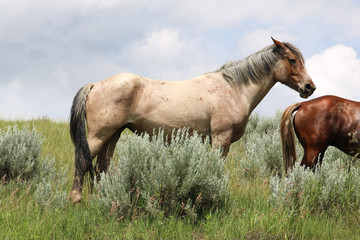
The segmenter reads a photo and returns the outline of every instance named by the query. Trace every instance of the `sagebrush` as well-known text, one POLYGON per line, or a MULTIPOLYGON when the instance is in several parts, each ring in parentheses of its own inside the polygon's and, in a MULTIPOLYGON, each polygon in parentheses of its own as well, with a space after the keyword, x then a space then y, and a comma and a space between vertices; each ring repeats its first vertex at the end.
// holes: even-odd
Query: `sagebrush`
POLYGON ((29 187, 29 191, 34 192, 34 198, 37 204, 42 208, 62 208, 66 202, 66 193, 61 187, 66 183, 67 168, 55 169, 55 159, 48 157, 41 159, 41 150, 43 139, 36 129, 35 127, 31 128, 27 125, 21 128, 16 125, 12 127, 8 126, 4 131, 0 131, 0 177, 2 177, 2 182, 5 183, 15 181, 19 184, 24 184, 24 180, 29 187))
POLYGON ((324 161, 321 167, 317 166, 315 170, 305 169, 298 161, 286 177, 281 178, 277 176, 270 179, 271 201, 280 206, 289 208, 294 213, 314 212, 319 213, 325 212, 330 214, 339 213, 346 211, 355 211, 359 209, 360 195, 360 177, 358 168, 348 164, 348 162, 341 159, 331 161, 324 161))
POLYGON ((101 175, 101 179, 95 186, 97 193, 93 200, 105 210, 125 216, 133 215, 139 212, 146 214, 162 213, 167 216, 171 215, 186 216, 193 219, 197 218, 205 212, 223 207, 229 198, 228 175, 224 166, 225 161, 220 150, 210 147, 208 137, 204 140, 196 133, 190 136, 188 130, 183 129, 175 132, 170 136, 164 136, 162 130, 151 138, 147 133, 140 136, 130 135, 127 140, 117 145, 118 159, 111 164, 108 173, 101 175))
POLYGON ((266 178, 275 174, 282 175, 282 159, 281 144, 279 132, 279 122, 282 114, 279 112, 273 117, 264 117, 260 118, 259 115, 255 114, 250 117, 245 133, 241 140, 244 144, 244 152, 236 152, 235 155, 237 159, 236 167, 240 172, 241 176, 246 179, 266 178))
POLYGON ((39 158, 41 149, 42 138, 35 129, 31 129, 27 126, 20 130, 17 126, 12 127, 8 126, 5 130, 0 130, 0 177, 6 178, 7 180, 16 178, 20 176, 26 179, 32 177, 37 170, 39 162, 39 158))

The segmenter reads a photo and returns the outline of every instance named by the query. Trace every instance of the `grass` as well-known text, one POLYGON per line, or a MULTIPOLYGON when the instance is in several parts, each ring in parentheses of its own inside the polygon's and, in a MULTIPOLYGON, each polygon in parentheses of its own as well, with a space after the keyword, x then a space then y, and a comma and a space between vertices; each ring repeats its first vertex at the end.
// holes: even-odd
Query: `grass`
MULTIPOLYGON (((226 165, 230 172, 230 180, 231 199, 226 208, 206 215, 204 219, 194 222, 171 216, 167 218, 161 214, 150 217, 141 216, 134 217, 131 221, 120 217, 102 213, 90 204, 87 189, 84 190, 84 199, 79 205, 72 205, 69 200, 63 208, 47 209, 41 208, 34 199, 34 188, 31 183, 18 179, 5 184, 0 182, 0 239, 356 239, 356 236, 360 236, 360 210, 349 211, 339 210, 338 212, 326 213, 301 212, 297 214, 291 213, 288 208, 276 206, 270 202, 269 176, 254 173, 251 177, 245 177, 247 169, 241 169, 240 159, 245 158, 248 144, 246 137, 232 146, 226 165)), ((15 124, 20 127, 25 125, 34 126, 44 139, 42 146, 41 159, 45 159, 49 156, 55 158, 54 169, 67 168, 67 181, 65 185, 61 185, 63 191, 70 192, 74 170, 73 149, 69 134, 69 127, 67 123, 59 122, 54 122, 46 118, 25 121, 20 120, 12 121, 0 120, 0 130, 15 124)))

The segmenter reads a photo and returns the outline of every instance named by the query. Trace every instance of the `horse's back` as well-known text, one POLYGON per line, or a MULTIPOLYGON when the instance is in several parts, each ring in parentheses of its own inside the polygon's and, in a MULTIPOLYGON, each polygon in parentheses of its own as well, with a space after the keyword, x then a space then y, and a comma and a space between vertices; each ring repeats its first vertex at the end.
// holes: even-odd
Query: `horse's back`
POLYGON ((360 103, 339 97, 331 95, 328 95, 320 97, 308 101, 302 102, 300 108, 296 114, 295 118, 297 122, 302 122, 307 121, 311 119, 319 121, 325 120, 329 121, 340 120, 342 119, 340 118, 343 114, 347 115, 348 114, 354 114, 359 111, 360 103))
POLYGON ((360 141, 360 103, 350 100, 335 96, 329 95, 327 96, 323 96, 309 101, 303 102, 300 108, 294 117, 294 124, 296 133, 300 141, 307 145, 318 146, 322 148, 326 145, 331 145, 336 147, 349 154, 351 150, 350 143, 352 141, 360 141))

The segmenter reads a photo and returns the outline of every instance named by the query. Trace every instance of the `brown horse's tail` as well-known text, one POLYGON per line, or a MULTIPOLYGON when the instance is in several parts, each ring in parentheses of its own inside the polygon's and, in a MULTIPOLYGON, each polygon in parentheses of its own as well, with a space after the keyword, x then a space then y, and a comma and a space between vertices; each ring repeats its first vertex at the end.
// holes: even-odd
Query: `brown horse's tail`
POLYGON ((73 100, 70 116, 70 130, 71 138, 75 147, 75 171, 79 171, 79 173, 83 176, 86 172, 90 172, 91 182, 93 182, 94 176, 94 171, 90 154, 89 146, 87 141, 86 134, 86 128, 85 124, 86 120, 86 102, 88 94, 92 88, 94 84, 87 84, 78 91, 73 100))
POLYGON ((297 160, 295 144, 295 138, 292 114, 300 108, 301 104, 302 103, 296 103, 292 105, 291 105, 284 110, 281 120, 280 128, 282 144, 283 157, 283 161, 286 174, 289 168, 294 166, 294 165, 297 160))

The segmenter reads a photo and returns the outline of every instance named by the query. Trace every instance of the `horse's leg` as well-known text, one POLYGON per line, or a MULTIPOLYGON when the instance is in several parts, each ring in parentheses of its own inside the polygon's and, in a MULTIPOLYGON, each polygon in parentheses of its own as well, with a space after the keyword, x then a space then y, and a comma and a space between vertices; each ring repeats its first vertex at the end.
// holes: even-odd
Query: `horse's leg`
MULTIPOLYGON (((81 194, 84 181, 84 177, 87 171, 82 165, 78 165, 80 166, 75 166, 75 174, 73 182, 73 186, 71 192, 71 197, 73 201, 73 203, 79 202, 81 200, 82 194, 81 194)), ((90 163, 94 159, 96 155, 98 150, 96 149, 100 149, 103 143, 102 141, 94 139, 88 136, 87 141, 89 146, 90 154, 90 163)))
POLYGON ((313 148, 311 148, 307 147, 309 148, 304 148, 304 155, 302 159, 301 165, 304 166, 311 168, 313 168, 314 164, 315 162, 316 164, 319 154, 323 151, 313 148))
POLYGON ((97 159, 95 167, 96 178, 99 182, 100 178, 100 173, 105 172, 106 172, 110 164, 110 160, 113 156, 116 145, 117 142, 120 136, 123 129, 122 129, 118 131, 108 139, 101 149, 97 157, 97 159))
POLYGON ((73 202, 74 203, 79 202, 81 199, 81 195, 84 178, 86 171, 76 167, 75 169, 75 173, 73 181, 73 186, 71 191, 70 196, 73 202))
POLYGON ((223 157, 226 158, 228 154, 230 148, 231 142, 231 136, 232 136, 231 132, 225 132, 217 135, 213 134, 211 137, 211 143, 212 147, 219 148, 221 148, 223 157))
MULTIPOLYGON (((79 202, 80 201, 82 196, 81 194, 84 180, 84 176, 87 170, 80 166, 75 168, 75 175, 73 183, 73 187, 71 193, 71 198, 73 199, 73 203, 79 202)), ((90 157, 91 161, 93 160, 100 151, 102 147, 107 140, 105 137, 101 139, 91 134, 90 133, 87 139, 87 140, 90 152, 90 157)))
POLYGON ((231 143, 232 142, 225 142, 227 143, 223 143, 221 144, 222 152, 223 157, 226 158, 229 152, 230 147, 231 143))
MULTIPOLYGON (((87 171, 88 171, 83 164, 81 164, 75 166, 75 174, 73 182, 73 186, 70 195, 71 193, 71 198, 73 202, 74 203, 78 202, 81 200, 82 194, 81 194, 83 186, 84 181, 84 177, 87 171)), ((89 146, 90 154, 90 164, 92 164, 92 160, 95 158, 96 154, 96 149, 97 149, 101 148, 102 142, 103 141, 97 141, 94 139, 88 137, 87 140, 89 146)), ((79 156, 82 157, 84 156, 79 156)))

